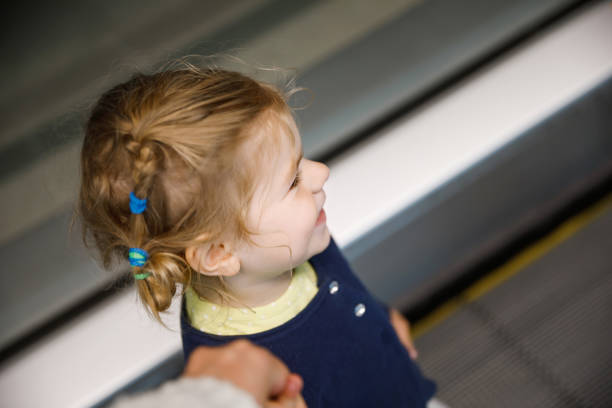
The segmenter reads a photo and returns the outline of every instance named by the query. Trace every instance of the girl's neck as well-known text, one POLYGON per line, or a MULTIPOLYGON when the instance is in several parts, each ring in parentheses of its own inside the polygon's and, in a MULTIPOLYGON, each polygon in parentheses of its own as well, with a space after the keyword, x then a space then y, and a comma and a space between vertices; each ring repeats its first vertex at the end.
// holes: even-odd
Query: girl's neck
POLYGON ((271 278, 258 280, 240 274, 230 277, 224 278, 225 288, 218 282, 216 290, 228 292, 230 296, 226 299, 221 300, 218 295, 208 296, 208 293, 204 294, 206 298, 210 301, 232 307, 257 307, 266 305, 272 303, 283 295, 289 287, 292 277, 292 271, 290 270, 271 278))

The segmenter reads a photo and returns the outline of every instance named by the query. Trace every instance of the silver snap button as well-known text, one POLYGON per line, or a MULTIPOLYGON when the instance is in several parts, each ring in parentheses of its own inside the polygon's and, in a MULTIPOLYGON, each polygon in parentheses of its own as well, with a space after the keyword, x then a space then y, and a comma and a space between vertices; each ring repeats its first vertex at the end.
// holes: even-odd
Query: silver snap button
POLYGON ((338 292, 339 288, 339 285, 337 281, 332 281, 329 285, 329 291, 332 295, 338 292))
POLYGON ((356 305, 354 310, 355 316, 360 317, 364 315, 366 311, 366 308, 364 304, 360 303, 356 305))

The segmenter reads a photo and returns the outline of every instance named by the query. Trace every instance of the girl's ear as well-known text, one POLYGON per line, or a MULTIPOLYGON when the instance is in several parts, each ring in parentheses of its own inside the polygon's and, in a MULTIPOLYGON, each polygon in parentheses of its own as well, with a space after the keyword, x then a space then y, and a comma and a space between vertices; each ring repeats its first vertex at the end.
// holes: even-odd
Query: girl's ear
POLYGON ((232 253, 231 248, 227 243, 210 243, 202 245, 189 247, 186 250, 186 259, 193 270, 208 276, 232 276, 237 274, 240 270, 240 263, 238 258, 232 253))

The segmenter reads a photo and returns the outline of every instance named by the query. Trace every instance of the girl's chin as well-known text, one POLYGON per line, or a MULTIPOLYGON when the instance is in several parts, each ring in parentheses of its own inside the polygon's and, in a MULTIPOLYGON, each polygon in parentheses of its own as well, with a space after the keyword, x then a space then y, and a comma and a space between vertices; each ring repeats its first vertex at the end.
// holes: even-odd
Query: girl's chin
POLYGON ((317 248, 315 255, 325 250, 328 246, 330 242, 331 238, 331 236, 327 227, 327 225, 325 225, 318 240, 317 245, 318 243, 317 248))

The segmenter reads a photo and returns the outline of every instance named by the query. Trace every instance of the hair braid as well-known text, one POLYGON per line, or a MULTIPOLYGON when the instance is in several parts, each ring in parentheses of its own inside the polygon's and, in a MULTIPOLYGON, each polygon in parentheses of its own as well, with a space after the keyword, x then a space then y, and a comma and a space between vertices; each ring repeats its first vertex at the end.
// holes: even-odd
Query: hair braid
POLYGON ((144 141, 140 142, 130 137, 130 140, 126 144, 126 148, 133 158, 132 171, 131 176, 134 184, 133 191, 139 197, 146 197, 149 193, 153 184, 155 176, 159 171, 160 161, 157 147, 155 142, 151 141, 144 141))
MULTIPOLYGON (((172 275, 178 275, 180 282, 181 271, 176 269, 169 271, 165 264, 164 260, 168 254, 155 252, 150 242, 152 237, 151 229, 149 223, 156 224, 154 209, 150 209, 138 214, 131 213, 129 227, 129 235, 132 242, 131 246, 144 249, 152 254, 142 267, 134 266, 133 269, 141 273, 149 273, 144 279, 137 280, 137 285, 140 296, 144 303, 148 305, 150 310, 158 317, 158 311, 167 309, 176 290, 175 280, 164 279, 160 272, 165 271, 172 275)), ((132 192, 139 198, 148 198, 153 190, 156 176, 160 171, 161 162, 159 144, 155 141, 146 136, 146 130, 142 125, 132 127, 145 136, 136 137, 131 133, 126 134, 125 147, 132 159, 131 177, 133 184, 132 192)))

